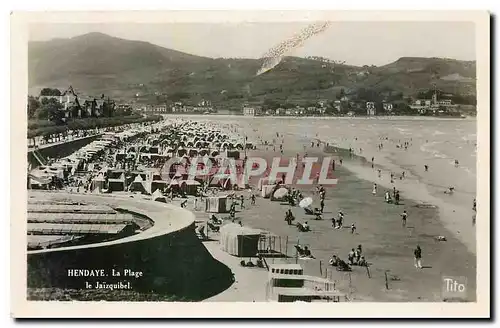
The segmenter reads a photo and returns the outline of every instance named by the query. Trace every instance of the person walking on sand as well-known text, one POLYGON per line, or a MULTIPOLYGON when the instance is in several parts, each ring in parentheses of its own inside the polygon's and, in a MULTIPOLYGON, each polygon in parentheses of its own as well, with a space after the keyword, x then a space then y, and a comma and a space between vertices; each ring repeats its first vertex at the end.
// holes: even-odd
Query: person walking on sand
POLYGON ((352 223, 351 226, 351 234, 355 234, 353 233, 357 230, 356 229, 355 223, 352 223))
POLYGON ((336 229, 340 229, 343 228, 343 223, 344 215, 342 211, 339 211, 338 216, 337 225, 336 229))
POLYGON ((373 186, 372 193, 374 195, 376 195, 377 191, 377 185, 375 182, 373 186))
POLYGON ((378 178, 381 178, 381 169, 378 169, 378 178))
POLYGON ((425 172, 428 172, 428 167, 429 169, 428 165, 424 165, 425 172))
POLYGON ((251 205, 255 205, 256 203, 256 198, 254 194, 252 194, 251 197, 251 205))
POLYGON ((395 200, 395 204, 398 205, 399 205, 400 198, 400 194, 398 189, 396 192, 395 200))
POLYGON ((320 212, 323 213, 325 204, 324 199, 322 196, 320 203, 320 212))
POLYGON ((402 222, 402 226, 405 227, 406 227, 407 217, 407 212, 405 209, 401 215, 402 222))
POLYGON ((414 262, 415 268, 421 269, 422 267, 421 260, 422 262, 422 251, 419 245, 418 244, 416 248, 414 251, 414 262))
POLYGON ((348 254, 348 260, 350 265, 353 265, 354 264, 355 254, 355 249, 353 248, 348 254))

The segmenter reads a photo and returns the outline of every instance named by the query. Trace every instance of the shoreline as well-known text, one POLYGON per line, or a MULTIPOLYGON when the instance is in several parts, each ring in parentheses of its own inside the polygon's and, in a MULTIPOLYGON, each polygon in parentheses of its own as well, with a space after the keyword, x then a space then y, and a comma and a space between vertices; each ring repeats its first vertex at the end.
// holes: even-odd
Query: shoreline
MULTIPOLYGON (((338 288, 343 292, 349 293, 353 301, 442 301, 439 294, 441 274, 460 275, 467 276, 471 284, 475 286, 475 274, 476 258, 456 236, 449 236, 444 243, 436 242, 434 238, 447 230, 438 218, 438 208, 420 208, 416 206, 419 202, 404 196, 402 207, 383 203, 383 193, 385 188, 381 186, 376 197, 371 195, 371 183, 348 169, 345 165, 339 166, 335 172, 340 179, 341 186, 326 187, 327 191, 325 214, 322 221, 316 221, 310 216, 306 216, 301 208, 295 207, 291 208, 298 222, 308 220, 313 231, 309 233, 301 233, 293 226, 287 226, 283 219, 283 214, 289 206, 258 197, 257 206, 240 212, 242 224, 255 228, 265 230, 287 239, 288 243, 288 254, 293 253, 293 244, 308 245, 316 258, 312 260, 298 260, 308 275, 322 276, 327 271, 337 283, 338 288), (359 243, 363 244, 370 266, 371 278, 367 277, 364 268, 354 266, 351 274, 336 271, 327 263, 333 252, 344 259, 349 249, 359 243), (331 228, 330 217, 335 216, 338 209, 342 209, 346 214, 345 226, 347 229, 354 220, 360 232, 352 236, 348 230, 336 231, 331 228), (419 243, 425 251, 425 265, 432 269, 416 270, 413 267, 412 249, 419 243), (404 208, 409 209, 411 226, 407 232, 400 227, 399 214, 404 208), (383 282, 385 270, 390 272, 389 277, 394 280, 389 283, 392 287, 387 291, 379 289, 383 282), (460 265, 458 258, 462 259, 466 266, 460 265), (431 290, 425 290, 424 286, 432 286, 431 290), (371 220, 383 222, 379 224, 371 220), (319 269, 322 262, 323 270, 319 269), (387 230, 386 226, 392 227, 387 230)), ((318 205, 318 197, 314 195, 310 186, 303 186, 303 196, 312 196, 314 200, 313 207, 318 205)), ((309 150, 312 156, 322 156, 329 155, 318 148, 313 151, 309 150)), ((279 152, 259 150, 260 155, 278 156, 279 152)), ((474 301, 476 296, 471 294, 467 301, 474 301)), ((289 149, 282 156, 292 155, 289 149)), ((293 257, 283 261, 295 262, 293 257)))
MULTIPOLYGON (((372 170, 369 160, 364 156, 360 154, 353 154, 351 159, 347 149, 335 146, 329 146, 338 150, 338 153, 346 154, 344 163, 346 168, 361 179, 375 183, 388 189, 395 187, 404 195, 408 195, 408 198, 418 203, 427 203, 436 206, 439 210, 439 218, 448 231, 460 240, 468 249, 471 253, 475 254, 476 248, 476 241, 475 226, 472 226, 472 210, 468 217, 464 209, 456 209, 457 207, 452 204, 446 202, 429 190, 427 184, 421 181, 421 177, 409 168, 405 168, 406 171, 411 171, 413 176, 417 179, 404 178, 404 180, 394 179, 395 183, 391 183, 386 176, 391 170, 382 164, 375 164, 372 170), (467 217, 471 218, 469 221, 459 221, 453 220, 459 215, 462 217, 467 217), (382 178, 378 178, 377 171, 378 167, 382 169, 382 178)), ((324 144, 327 142, 319 140, 324 144)))

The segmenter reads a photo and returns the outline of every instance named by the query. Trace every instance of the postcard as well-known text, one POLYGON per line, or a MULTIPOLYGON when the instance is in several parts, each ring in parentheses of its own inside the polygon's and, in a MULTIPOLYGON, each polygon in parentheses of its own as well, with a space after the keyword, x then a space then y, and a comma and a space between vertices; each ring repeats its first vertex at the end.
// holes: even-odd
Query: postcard
POLYGON ((476 11, 393 11, 217 11, 123 12, 14 12, 11 17, 12 113, 11 313, 16 318, 118 317, 167 318, 319 317, 324 318, 400 317, 490 317, 490 286, 490 102, 489 13, 476 11))

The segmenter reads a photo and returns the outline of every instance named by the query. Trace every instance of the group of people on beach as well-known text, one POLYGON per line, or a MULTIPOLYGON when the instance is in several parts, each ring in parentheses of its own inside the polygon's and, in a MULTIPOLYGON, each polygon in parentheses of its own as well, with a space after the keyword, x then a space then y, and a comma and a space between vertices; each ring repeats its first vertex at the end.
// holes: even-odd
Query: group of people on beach
POLYGON ((362 246, 360 243, 356 248, 352 248, 350 252, 348 253, 347 258, 347 262, 341 259, 338 255, 334 254, 329 261, 329 264, 336 267, 338 271, 351 271, 351 266, 357 265, 358 266, 368 266, 368 263, 365 258, 362 254, 362 246))

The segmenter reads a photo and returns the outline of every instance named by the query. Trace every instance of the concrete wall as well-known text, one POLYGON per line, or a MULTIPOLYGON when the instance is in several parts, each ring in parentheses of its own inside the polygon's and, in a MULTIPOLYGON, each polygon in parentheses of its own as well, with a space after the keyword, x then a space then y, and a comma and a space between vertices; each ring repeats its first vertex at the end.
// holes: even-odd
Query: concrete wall
POLYGON ((145 208, 154 205, 157 211, 147 216, 155 220, 155 226, 131 238, 93 245, 72 247, 28 252, 28 288, 48 288, 52 287, 78 289, 84 289, 87 281, 93 285, 97 282, 113 283, 130 281, 132 289, 139 292, 151 292, 178 296, 188 300, 201 300, 219 293, 228 288, 234 281, 231 270, 213 258, 195 234, 194 216, 191 212, 178 208, 173 209, 168 205, 150 201, 140 204, 130 198, 109 204, 125 208, 130 204, 137 206, 128 210, 145 212, 145 208), (108 277, 68 277, 68 269, 104 269, 108 277), (112 277, 111 269, 123 273, 125 269, 143 272, 143 277, 138 278, 126 277, 112 277))
MULTIPOLYGON (((67 156, 90 143, 93 141, 98 139, 101 135, 96 135, 88 137, 65 142, 65 143, 50 145, 44 145, 37 150, 45 157, 58 158, 67 156)), ((38 161, 35 158, 32 153, 33 150, 28 150, 28 163, 30 163, 35 167, 39 165, 38 161)))

